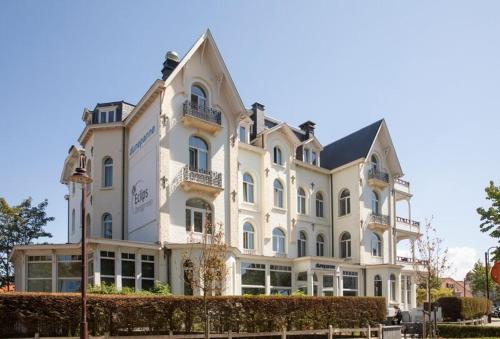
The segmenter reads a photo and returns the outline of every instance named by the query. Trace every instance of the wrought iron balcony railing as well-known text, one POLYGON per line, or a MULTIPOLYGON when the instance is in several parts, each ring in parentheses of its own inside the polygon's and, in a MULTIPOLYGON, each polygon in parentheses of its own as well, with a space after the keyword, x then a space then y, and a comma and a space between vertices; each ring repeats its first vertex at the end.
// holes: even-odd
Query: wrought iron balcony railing
POLYGON ((421 265, 425 265, 429 262, 427 260, 417 259, 415 259, 408 257, 397 256, 397 262, 401 263, 414 264, 421 265))
POLYGON ((370 216, 369 222, 381 225, 388 226, 390 225, 390 220, 389 216, 385 215, 377 214, 372 213, 370 216))
POLYGON ((397 178, 396 177, 395 182, 406 187, 409 187, 410 185, 410 183, 409 182, 399 178, 397 178))
POLYGON ((371 179, 377 179, 387 183, 389 182, 389 177, 388 173, 384 172, 374 168, 370 168, 368 172, 368 178, 371 179))
POLYGON ((216 172, 214 171, 190 167, 190 166, 186 165, 181 172, 181 180, 186 181, 193 182, 213 187, 222 188, 222 173, 216 172))
POLYGON ((184 116, 190 116, 198 118, 218 125, 222 125, 221 116, 221 112, 215 109, 205 106, 200 106, 188 100, 184 102, 183 108, 183 112, 184 116))
POLYGON ((420 222, 416 221, 413 220, 413 221, 406 218, 404 218, 397 216, 396 219, 397 222, 403 223, 413 227, 419 228, 420 226, 420 222))

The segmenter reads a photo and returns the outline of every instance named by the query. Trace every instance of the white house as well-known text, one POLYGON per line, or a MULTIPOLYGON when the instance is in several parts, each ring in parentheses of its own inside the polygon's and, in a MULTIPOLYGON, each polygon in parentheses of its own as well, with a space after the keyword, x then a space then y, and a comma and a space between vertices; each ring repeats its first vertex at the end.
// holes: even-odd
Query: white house
POLYGON ((227 260, 229 270, 225 294, 290 294, 299 289, 309 295, 385 296, 388 308, 398 304, 405 310, 416 306, 415 274, 412 265, 414 258, 397 257, 397 243, 405 239, 414 240, 419 234, 419 223, 411 219, 409 183, 401 179, 403 172, 385 121, 380 120, 332 143, 322 144, 315 136, 315 124, 308 120, 296 128, 270 117, 262 104, 254 103, 250 109, 245 108, 211 34, 207 30, 181 61, 175 53, 169 52, 163 65, 162 79, 155 80, 136 106, 122 101, 97 104, 93 110, 85 109, 82 116, 85 126, 78 140, 79 146, 71 146, 64 164, 60 182, 68 186, 68 244, 18 246, 10 257, 15 265, 16 289, 20 291, 77 291, 80 286, 81 187, 67 180, 78 164, 81 151, 87 155, 87 169, 94 182, 87 187, 85 217, 89 235, 89 282, 98 285, 104 282, 141 289, 150 288, 156 279, 169 283, 174 294, 198 293, 184 284, 184 255, 201 237, 206 219, 224 225, 225 240, 230 249, 227 260))

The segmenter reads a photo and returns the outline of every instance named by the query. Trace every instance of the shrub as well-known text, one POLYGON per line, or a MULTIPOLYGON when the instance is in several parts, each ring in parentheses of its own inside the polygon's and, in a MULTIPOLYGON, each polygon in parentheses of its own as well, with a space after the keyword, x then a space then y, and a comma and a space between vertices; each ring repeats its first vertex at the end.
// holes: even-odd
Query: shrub
POLYGON ((500 337, 500 327, 490 326, 483 326, 461 325, 438 325, 438 329, 440 337, 453 338, 465 338, 496 337, 500 337))
MULTIPOLYGON (((335 327, 360 327, 381 322, 386 318, 385 299, 376 297, 343 297, 226 296, 222 297, 209 297, 207 300, 211 315, 211 330, 224 333, 230 329, 234 332, 247 332, 280 331, 284 325, 290 330, 313 329, 324 329, 331 325, 335 327)), ((136 295, 110 295, 90 294, 88 303, 89 329, 91 335, 102 335, 106 332, 115 335, 134 332, 140 334, 165 334, 171 330, 177 333, 199 331, 203 330, 203 297, 136 295)), ((80 315, 80 296, 76 294, 24 293, 12 293, 0 295, 0 324, 14 324, 6 328, 0 328, 0 337, 31 336, 38 332, 42 336, 69 336, 78 334, 80 315)))
POLYGON ((438 303, 442 308, 443 319, 446 321, 457 321, 458 319, 465 320, 478 318, 488 314, 491 308, 491 302, 485 298, 467 297, 446 297, 438 299, 438 303))

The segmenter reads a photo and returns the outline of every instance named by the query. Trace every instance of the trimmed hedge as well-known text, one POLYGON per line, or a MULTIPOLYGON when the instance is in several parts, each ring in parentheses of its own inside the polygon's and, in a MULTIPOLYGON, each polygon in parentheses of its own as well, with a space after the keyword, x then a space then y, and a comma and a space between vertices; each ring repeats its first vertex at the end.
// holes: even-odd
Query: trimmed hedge
MULTIPOLYGON (((228 296, 226 297, 208 297, 208 304, 212 331, 226 332, 230 329, 234 332, 247 332, 280 331, 284 325, 291 330, 298 329, 324 329, 331 325, 335 327, 361 327, 382 322, 386 317, 386 307, 384 298, 376 297, 300 297, 262 296, 228 296)), ((102 335, 106 332, 115 335, 133 332, 139 334, 165 334, 171 330, 178 333, 203 331, 203 297, 165 296, 91 295, 88 302, 89 332, 93 335, 102 335)), ((80 317, 80 295, 74 294, 23 293, 0 294, 0 324, 10 324, 10 326, 0 326, 0 337, 31 336, 38 332, 42 336, 69 336, 78 334, 80 317)))
POLYGON ((447 338, 466 338, 495 337, 500 337, 500 327, 490 326, 483 326, 461 325, 438 325, 439 336, 447 338))
POLYGON ((457 321, 458 319, 465 320, 476 319, 488 314, 491 308, 491 302, 485 298, 467 297, 443 297, 438 300, 438 305, 441 306, 444 321, 457 321))

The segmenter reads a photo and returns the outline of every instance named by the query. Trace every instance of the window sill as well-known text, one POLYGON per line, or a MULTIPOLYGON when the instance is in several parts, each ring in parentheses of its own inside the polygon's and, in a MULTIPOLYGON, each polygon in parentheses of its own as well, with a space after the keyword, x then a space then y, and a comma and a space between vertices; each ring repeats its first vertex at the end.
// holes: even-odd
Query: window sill
POLYGON ((273 207, 272 210, 274 212, 282 214, 284 214, 288 211, 284 208, 277 207, 273 207))
POLYGON ((101 185, 100 190, 112 190, 115 188, 112 186, 102 186, 101 185))
POLYGON ((352 215, 350 214, 352 213, 350 213, 343 215, 339 215, 338 218, 341 219, 346 218, 352 215))

